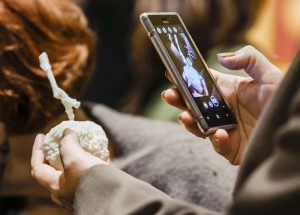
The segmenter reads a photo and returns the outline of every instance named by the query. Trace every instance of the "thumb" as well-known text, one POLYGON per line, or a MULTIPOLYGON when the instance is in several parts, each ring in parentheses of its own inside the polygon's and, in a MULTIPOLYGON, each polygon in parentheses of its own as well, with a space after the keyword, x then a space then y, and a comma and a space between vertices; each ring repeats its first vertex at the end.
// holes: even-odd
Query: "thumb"
POLYGON ((70 129, 65 129, 63 138, 60 143, 60 154, 62 163, 65 171, 72 172, 73 174, 82 175, 84 171, 96 165, 104 164, 108 164, 106 162, 84 150, 80 145, 80 141, 79 137, 77 133, 70 129))
POLYGON ((85 152, 80 145, 80 140, 78 134, 74 131, 68 128, 67 127, 64 131, 62 141, 61 139, 60 146, 60 154, 64 169, 71 167, 72 164, 76 164, 80 159, 78 159, 82 156, 84 156, 85 152))
POLYGON ((244 69, 248 74, 248 75, 261 84, 265 84, 270 83, 274 84, 274 79, 279 81, 281 74, 280 70, 275 66, 261 53, 253 47, 248 45, 239 50, 235 52, 229 53, 222 53, 217 55, 219 60, 220 64, 229 69, 235 70, 244 69))

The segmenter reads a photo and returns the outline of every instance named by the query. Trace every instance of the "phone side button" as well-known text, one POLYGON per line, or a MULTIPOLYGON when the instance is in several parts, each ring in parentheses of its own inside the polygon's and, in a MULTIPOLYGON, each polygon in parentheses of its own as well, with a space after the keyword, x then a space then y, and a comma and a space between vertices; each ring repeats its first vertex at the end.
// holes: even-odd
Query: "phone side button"
POLYGON ((204 119, 202 115, 197 115, 199 116, 194 117, 199 120, 203 120, 204 119))
POLYGON ((152 37, 155 35, 155 30, 153 29, 150 33, 149 31, 149 36, 152 37))

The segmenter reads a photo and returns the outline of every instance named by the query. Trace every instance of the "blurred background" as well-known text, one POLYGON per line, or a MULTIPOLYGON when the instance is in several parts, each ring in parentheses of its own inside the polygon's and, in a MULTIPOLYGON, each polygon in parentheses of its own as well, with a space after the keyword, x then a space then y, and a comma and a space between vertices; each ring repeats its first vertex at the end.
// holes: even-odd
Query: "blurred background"
MULTIPOLYGON (((78 2, 84 10, 90 21, 90 25, 96 33, 98 38, 98 50, 97 65, 94 77, 85 96, 85 100, 102 103, 123 112, 137 114, 157 119, 177 121, 178 111, 164 103, 160 97, 160 93, 170 85, 164 76, 165 69, 140 23, 138 17, 141 12, 176 11, 180 14, 205 59, 210 67, 222 72, 230 72, 221 67, 217 62, 216 54, 220 52, 234 51, 247 44, 252 45, 262 52, 277 66, 285 73, 298 49, 300 32, 300 0, 229 0, 225 1, 219 0, 103 0, 82 0, 78 2)), ((246 75, 241 71, 232 73, 239 75, 246 75)))

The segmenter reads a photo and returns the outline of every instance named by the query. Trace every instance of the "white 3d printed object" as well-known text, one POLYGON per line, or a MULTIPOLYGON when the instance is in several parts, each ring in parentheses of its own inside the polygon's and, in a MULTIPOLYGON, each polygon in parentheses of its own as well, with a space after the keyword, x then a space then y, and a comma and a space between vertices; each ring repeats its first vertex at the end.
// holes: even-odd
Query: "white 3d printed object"
POLYGON ((50 163, 50 165, 57 169, 61 170, 63 169, 61 161, 59 154, 59 144, 63 136, 63 132, 65 128, 69 128, 75 131, 79 135, 80 141, 80 146, 86 151, 104 160, 107 160, 109 156, 108 145, 108 140, 102 128, 98 125, 93 122, 89 121, 64 121, 53 128, 47 133, 44 141, 44 145, 43 149, 45 156, 46 160, 50 163))
POLYGON ((55 168, 61 170, 63 169, 59 153, 59 145, 61 140, 63 136, 64 129, 69 128, 75 131, 79 135, 80 143, 81 147, 86 151, 104 160, 107 160, 109 156, 108 145, 108 140, 105 133, 102 128, 102 127, 90 121, 74 121, 74 117, 73 108, 79 108, 80 104, 77 100, 69 97, 66 92, 59 88, 56 82, 52 72, 50 63, 47 55, 44 51, 39 58, 40 62, 40 66, 45 73, 46 73, 51 85, 54 97, 60 100, 64 106, 69 119, 69 121, 64 121, 50 130, 45 137, 43 149, 46 160, 55 168))
POLYGON ((53 96, 61 101, 65 108, 65 110, 68 116, 69 120, 74 120, 73 106, 75 108, 79 108, 80 104, 80 102, 79 102, 75 99, 70 98, 61 88, 59 88, 54 77, 52 72, 51 67, 47 54, 44 51, 39 57, 40 62, 40 66, 45 73, 46 73, 51 85, 53 93, 53 96))

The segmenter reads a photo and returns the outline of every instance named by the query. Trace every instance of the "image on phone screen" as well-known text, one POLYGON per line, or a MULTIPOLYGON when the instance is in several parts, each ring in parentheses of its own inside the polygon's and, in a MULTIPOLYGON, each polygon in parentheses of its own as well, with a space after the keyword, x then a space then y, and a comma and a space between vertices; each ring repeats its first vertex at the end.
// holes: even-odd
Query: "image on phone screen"
POLYGON ((182 68, 182 77, 186 84, 189 90, 192 94, 194 98, 202 97, 204 96, 208 96, 209 94, 205 79, 203 68, 201 71, 197 71, 195 67, 194 68, 194 63, 197 59, 196 54, 186 37, 184 33, 179 33, 178 35, 168 33, 168 37, 170 41, 170 49, 172 52, 178 59, 182 64, 181 66, 182 68))
POLYGON ((193 45, 184 29, 179 23, 177 24, 161 24, 154 25, 156 31, 173 61, 185 84, 191 94, 203 117, 209 127, 215 127, 228 124, 235 124, 236 122, 235 118, 220 93, 214 82, 208 72, 201 58, 193 45))

